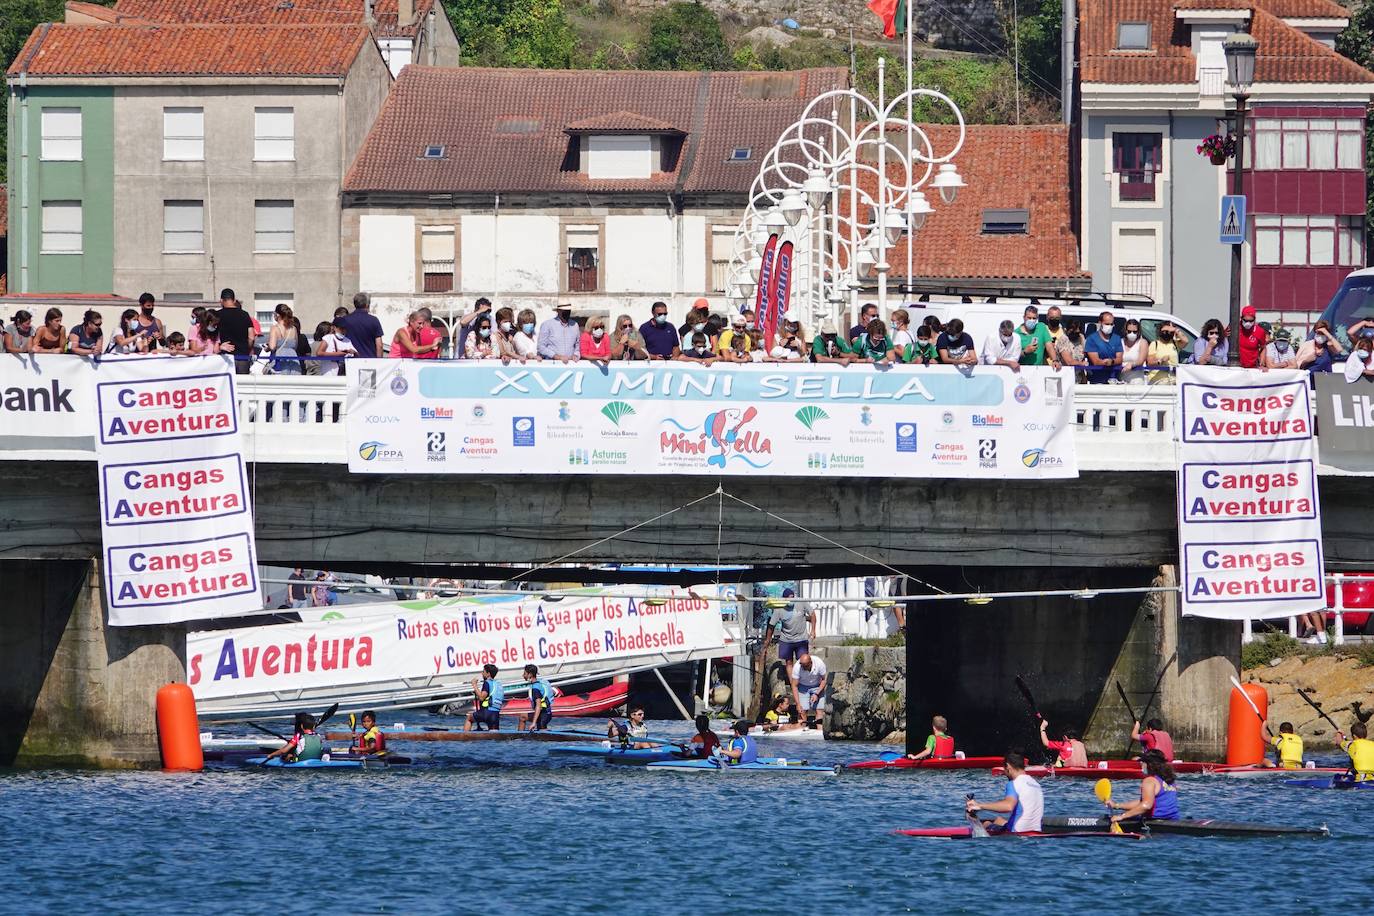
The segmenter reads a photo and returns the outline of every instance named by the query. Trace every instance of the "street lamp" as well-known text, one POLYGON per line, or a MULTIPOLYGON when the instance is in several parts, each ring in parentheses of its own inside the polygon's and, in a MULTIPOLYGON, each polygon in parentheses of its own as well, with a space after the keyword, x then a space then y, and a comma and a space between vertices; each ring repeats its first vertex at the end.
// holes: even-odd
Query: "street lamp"
MULTIPOLYGON (((1246 109, 1249 92, 1254 81, 1256 54, 1258 43, 1253 36, 1244 31, 1227 35, 1223 48, 1227 66, 1228 78, 1235 103, 1236 133, 1236 161, 1233 194, 1244 197, 1246 109)), ((1241 292, 1243 244, 1232 244, 1231 260, 1229 327, 1231 339, 1228 343, 1228 365, 1238 366, 1240 358, 1239 336, 1240 332, 1241 292)), ((1243 234, 1248 236, 1248 227, 1242 227, 1243 234)))

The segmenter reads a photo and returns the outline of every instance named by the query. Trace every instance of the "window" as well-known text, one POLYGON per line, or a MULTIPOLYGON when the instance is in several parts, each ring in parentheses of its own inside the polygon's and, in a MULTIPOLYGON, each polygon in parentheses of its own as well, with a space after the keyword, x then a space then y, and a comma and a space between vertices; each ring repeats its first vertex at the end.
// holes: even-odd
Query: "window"
POLYGON ((202 253, 204 249, 204 210, 202 201, 168 200, 164 202, 164 251, 179 253, 202 253))
POLYGON ((1151 47, 1150 40, 1150 22, 1122 22, 1118 24, 1116 49, 1121 50, 1147 50, 1151 47))
POLYGON ((268 200, 260 200, 255 202, 255 230, 254 251, 259 252, 290 252, 294 250, 294 201, 268 200))
POLYGON ((719 293, 726 292, 726 285, 729 279, 729 269, 734 246, 735 228, 730 226, 713 226, 711 232, 711 291, 719 293))
POLYGON ((198 303, 207 301, 201 293, 169 292, 163 294, 160 301, 164 303, 198 303))
POLYGON ((45 108, 41 109, 41 159, 49 161, 80 161, 82 157, 82 112, 80 108, 70 107, 45 108))
POLYGON ((732 149, 729 157, 729 161, 749 161, 752 157, 752 148, 742 147, 737 147, 732 149))
POLYGON ((584 138, 587 150, 587 175, 593 179, 647 179, 655 172, 660 158, 651 137, 647 135, 589 135, 584 138))
POLYGON ((1256 215, 1255 220, 1255 264, 1259 266, 1324 266, 1361 267, 1364 261, 1364 218, 1345 216, 1296 216, 1256 215))
POLYGON ((42 208, 41 253, 70 254, 80 254, 82 250, 82 206, 80 201, 44 201, 42 208))
POLYGON ((982 214, 982 233, 994 235, 1026 234, 1028 231, 1029 213, 1028 209, 983 209, 982 214))
POLYGON ((590 292, 598 289, 598 267, 599 231, 597 226, 571 226, 567 228, 568 274, 568 291, 573 292, 590 292))
POLYGON ((255 135, 254 157, 255 161, 294 161, 294 109, 287 107, 260 107, 254 109, 254 127, 255 135))
POLYGON ((180 107, 163 108, 164 149, 163 158, 169 161, 204 161, 204 116, 202 108, 180 107))
POLYGON ((1162 133, 1120 133, 1114 132, 1112 136, 1113 152, 1113 169, 1118 177, 1118 196, 1121 201, 1156 201, 1156 180, 1162 169, 1162 133))
POLYGON ((444 159, 445 149, 444 145, 429 145, 425 147, 422 158, 431 159, 444 159))
POLYGON ((294 295, 290 293, 269 293, 254 293, 254 313, 264 334, 268 333, 275 320, 275 310, 277 305, 284 304, 294 310, 294 295))
POLYGON ((1133 294, 1153 297, 1156 293, 1155 282, 1157 274, 1157 236, 1154 228, 1118 227, 1117 232, 1115 259, 1117 266, 1117 276, 1116 291, 1123 294, 1133 294))
POLYGON ((447 292, 453 290, 455 262, 455 232, 453 227, 426 227, 421 230, 421 254, 424 292, 447 292))
POLYGON ((1302 169, 1316 170, 1363 169, 1363 139, 1361 122, 1353 119, 1259 118, 1254 125, 1254 144, 1252 166, 1255 170, 1302 169))

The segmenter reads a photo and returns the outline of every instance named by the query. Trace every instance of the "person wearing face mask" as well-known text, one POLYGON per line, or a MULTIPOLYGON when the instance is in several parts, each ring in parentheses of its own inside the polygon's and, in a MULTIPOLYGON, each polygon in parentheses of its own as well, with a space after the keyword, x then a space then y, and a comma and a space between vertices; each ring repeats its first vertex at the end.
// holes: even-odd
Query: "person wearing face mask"
POLYGON ((650 358, 642 339, 634 327, 632 317, 623 314, 616 319, 614 332, 610 337, 611 360, 646 360, 650 358))
POLYGON ((1115 333, 1115 320, 1111 312, 1105 311, 1100 314, 1096 330, 1087 337, 1084 349, 1085 355, 1089 363, 1088 378, 1090 384, 1118 383, 1123 349, 1122 338, 1115 333))
POLYGON ((1019 372, 1022 349, 1015 331, 1015 326, 1011 320, 1003 320, 999 326, 998 331, 988 336, 981 351, 981 361, 984 365, 1008 367, 1014 371, 1019 372))
POLYGON ((1319 320, 1314 327, 1309 338, 1299 350, 1298 361, 1299 368, 1308 368, 1310 373, 1328 373, 1332 371, 1335 361, 1344 357, 1344 350, 1332 332, 1329 323, 1324 320, 1319 320))
POLYGON ((1081 322, 1077 319, 1070 318, 1063 325, 1064 334, 1055 344, 1061 365, 1074 367, 1075 383, 1086 383, 1088 362, 1085 353, 1086 342, 1081 322))
POLYGON ((839 335, 834 321, 826 319, 821 324, 818 332, 812 340, 811 357, 813 362, 848 365, 854 358, 848 345, 839 335))
POLYGON ((539 360, 535 338, 536 318, 535 313, 529 309, 523 309, 518 314, 516 321, 516 331, 512 339, 515 352, 515 358, 522 362, 539 360))
POLYGON ((1018 339, 1019 365, 1051 365, 1055 370, 1059 368, 1056 350, 1051 346, 1052 338, 1049 329, 1039 321, 1038 307, 1030 305, 1023 310, 1023 323, 1015 328, 1015 333, 1018 339))
POLYGON ((873 320, 878 318, 879 310, 877 304, 869 302, 863 305, 857 325, 851 328, 848 338, 852 343, 863 335, 873 320))
POLYGON ((139 298, 140 312, 136 319, 135 332, 147 339, 147 349, 150 353, 161 343, 165 343, 165 329, 161 321, 154 317, 155 299, 151 293, 143 292, 139 298))
POLYGON ((936 340, 936 349, 941 363, 962 366, 972 366, 978 363, 978 354, 974 340, 966 331, 962 319, 954 318, 945 327, 936 340))
POLYGON ((557 304, 554 317, 543 322, 539 329, 537 344, 538 355, 543 359, 564 362, 577 361, 579 357, 579 348, 582 330, 572 316, 572 303, 564 301, 557 304))
POLYGON ((938 354, 935 347, 933 334, 930 327, 924 323, 917 328, 915 341, 905 358, 905 362, 921 365, 929 365, 938 363, 938 354))
POLYGON ((494 306, 488 297, 480 297, 475 302, 471 311, 459 317, 457 328, 457 342, 454 353, 456 359, 466 352, 467 339, 475 326, 474 322, 483 315, 491 315, 494 306))
POLYGON ((717 354, 726 359, 734 359, 730 355, 735 348, 734 344, 737 339, 743 342, 744 349, 747 353, 749 342, 746 314, 753 316, 751 312, 742 312, 732 318, 729 328, 722 331, 717 339, 716 348, 717 354))
POLYGON ((1176 328, 1170 321, 1165 321, 1160 324, 1154 341, 1150 342, 1147 352, 1147 362, 1151 369, 1149 380, 1151 384, 1175 384, 1174 370, 1178 363, 1178 342, 1176 328))
POLYGON ((897 360, 892 339, 888 336, 886 323, 875 317, 869 324, 865 332, 855 339, 850 347, 856 361, 870 361, 879 366, 890 366, 897 360))
POLYGON ((1241 312, 1240 328, 1235 335, 1239 349, 1240 366, 1244 368, 1260 368, 1262 354, 1269 342, 1268 332, 1256 321, 1256 310, 1254 306, 1245 306, 1241 312))
MULTIPOLYGON (((678 329, 681 341, 690 342, 694 334, 703 333, 707 335, 708 341, 713 345, 715 341, 709 330, 709 315, 707 309, 695 305, 687 314, 685 323, 678 329)), ((697 300, 702 303, 705 300, 697 300)))
POLYGON ((1360 337, 1355 342, 1349 356, 1346 361, 1344 372, 1345 378, 1348 383, 1353 383, 1362 379, 1374 380, 1374 341, 1368 338, 1360 337))
POLYGON ((495 312, 492 336, 495 348, 503 360, 509 360, 517 358, 514 343, 514 335, 516 330, 514 310, 510 307, 502 307, 495 312))
POLYGON ((1221 322, 1214 318, 1204 323, 1198 340, 1194 342, 1192 353, 1189 358, 1190 363, 1200 365, 1211 365, 1226 366, 1229 354, 1228 345, 1221 322))
POLYGON ((906 362, 910 360, 909 353, 915 342, 909 327, 910 316, 906 309, 896 309, 891 314, 891 337, 894 349, 900 361, 906 362))
POLYGON ((1265 348, 1261 356, 1261 368, 1265 370, 1274 369, 1290 369, 1297 368, 1298 362, 1296 349, 1293 345, 1290 334, 1286 330, 1276 329, 1269 344, 1265 348))
POLYGON ((586 330, 581 336, 579 344, 579 349, 581 358, 604 362, 609 360, 611 356, 611 344, 610 339, 606 334, 605 319, 599 316, 590 319, 587 323, 586 330))
POLYGON ((1134 384, 1144 384, 1146 380, 1144 368, 1148 361, 1148 344, 1141 332, 1141 326, 1138 320, 1132 318, 1125 321, 1125 329, 1122 345, 1122 357, 1120 379, 1123 383, 1134 384))
POLYGON ((484 314, 475 320, 474 327, 469 334, 465 343, 464 358, 475 360, 500 359, 499 343, 494 339, 494 330, 491 315, 484 314))
POLYGON ((644 342, 644 346, 651 359, 662 360, 671 360, 679 354, 681 340, 677 329, 670 324, 667 319, 668 307, 666 303, 659 301, 652 304, 652 318, 640 326, 639 333, 644 342))
POLYGON ((716 356, 711 348, 709 338, 704 331, 692 332, 690 340, 690 346, 686 349, 680 351, 676 359, 680 361, 694 362, 704 365, 709 365, 716 361, 716 356))
POLYGON ((1046 311, 1045 318, 1045 324, 1055 348, 1056 354, 1058 350, 1057 344, 1063 337, 1065 332, 1061 308, 1057 305, 1050 305, 1046 311))

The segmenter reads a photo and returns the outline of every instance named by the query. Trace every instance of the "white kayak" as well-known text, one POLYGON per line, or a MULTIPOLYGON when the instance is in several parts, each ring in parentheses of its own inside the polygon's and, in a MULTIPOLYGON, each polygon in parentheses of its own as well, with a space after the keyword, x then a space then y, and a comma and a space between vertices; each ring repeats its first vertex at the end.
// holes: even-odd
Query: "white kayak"
POLYGON ((798 740, 817 741, 824 740, 824 731, 819 728, 780 728, 772 731, 766 730, 761 726, 757 726, 750 729, 749 736, 758 739, 798 740))

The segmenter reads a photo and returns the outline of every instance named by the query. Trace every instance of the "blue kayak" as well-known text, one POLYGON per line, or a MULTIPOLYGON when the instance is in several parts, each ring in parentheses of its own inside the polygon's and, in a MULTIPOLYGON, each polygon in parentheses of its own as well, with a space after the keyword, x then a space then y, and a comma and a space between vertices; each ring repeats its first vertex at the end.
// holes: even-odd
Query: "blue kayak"
POLYGON ((759 773, 763 772, 780 773, 804 773, 837 775, 841 767, 831 766, 810 765, 803 761, 791 761, 785 758, 761 757, 754 762, 743 764, 726 764, 715 758, 668 761, 647 764, 646 769, 661 772, 720 772, 759 773))
POLYGON ((631 748, 608 747, 603 745, 582 745, 560 746, 549 749, 551 754, 602 759, 609 764, 642 765, 663 761, 677 761, 685 758, 676 746, 668 745, 637 749, 631 748))
POLYGON ((257 756, 244 759, 244 765, 275 769, 367 769, 410 764, 410 758, 396 757, 332 756, 328 759, 317 759, 286 762, 281 757, 269 759, 265 756, 257 756))
POLYGON ((1321 789, 1374 789, 1374 780, 1357 781, 1353 777, 1345 776, 1331 776, 1333 777, 1283 780, 1285 785, 1304 788, 1321 789))

